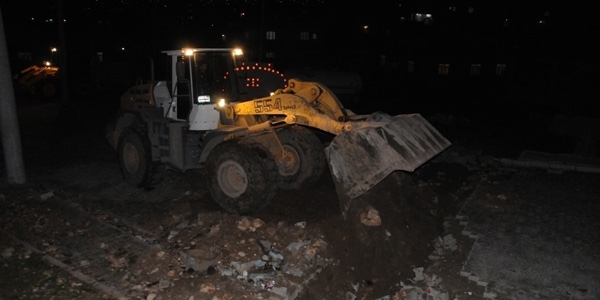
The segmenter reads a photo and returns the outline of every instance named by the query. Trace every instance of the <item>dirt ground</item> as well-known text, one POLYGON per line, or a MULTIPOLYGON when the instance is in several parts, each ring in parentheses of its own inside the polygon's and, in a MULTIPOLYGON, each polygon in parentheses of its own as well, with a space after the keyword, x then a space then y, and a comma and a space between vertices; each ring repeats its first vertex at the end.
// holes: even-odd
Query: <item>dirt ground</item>
MULTIPOLYGON (((246 216, 227 214, 212 202, 202 187, 206 179, 197 171, 182 173, 168 171, 165 180, 154 188, 143 190, 128 186, 121 178, 115 154, 104 139, 102 123, 106 120, 74 108, 62 109, 70 116, 68 120, 53 118, 52 111, 58 107, 48 104, 20 108, 21 131, 28 183, 17 187, 3 184, 0 193, 1 254, 0 299, 412 299, 473 299, 496 298, 482 276, 476 280, 463 273, 475 268, 468 263, 477 240, 465 232, 466 224, 478 224, 473 220, 465 220, 465 207, 514 208, 534 198, 543 203, 552 195, 528 189, 527 180, 543 187, 540 176, 501 166, 498 159, 515 151, 508 146, 497 147, 493 153, 488 148, 503 143, 486 144, 489 138, 473 142, 478 136, 463 131, 469 124, 446 115, 430 116, 431 122, 453 142, 453 146, 412 173, 394 172, 373 189, 353 201, 348 216, 362 216, 344 219, 330 174, 326 172, 316 184, 300 191, 281 191, 274 202, 258 213, 246 216)), ((585 220, 592 219, 598 207, 591 202, 598 194, 597 177, 587 175, 577 179, 579 194, 592 206, 585 220)), ((584 283, 570 290, 572 297, 535 299, 583 299, 597 292, 593 286, 584 283)), ((588 232, 586 246, 598 245, 598 233, 588 232)), ((571 195, 573 185, 564 185, 566 195, 571 195)), ((590 268, 596 270, 598 259, 592 259, 590 268)), ((504 299, 520 299, 509 294, 504 299)))

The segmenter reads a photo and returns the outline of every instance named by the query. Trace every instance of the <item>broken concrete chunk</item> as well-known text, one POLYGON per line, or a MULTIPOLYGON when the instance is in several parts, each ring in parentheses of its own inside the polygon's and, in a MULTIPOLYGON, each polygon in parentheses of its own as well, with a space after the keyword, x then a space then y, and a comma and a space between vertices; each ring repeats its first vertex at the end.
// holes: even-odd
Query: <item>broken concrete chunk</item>
POLYGON ((361 213, 360 215, 361 223, 367 226, 380 226, 381 224, 381 219, 378 211, 373 208, 370 208, 366 211, 361 213))

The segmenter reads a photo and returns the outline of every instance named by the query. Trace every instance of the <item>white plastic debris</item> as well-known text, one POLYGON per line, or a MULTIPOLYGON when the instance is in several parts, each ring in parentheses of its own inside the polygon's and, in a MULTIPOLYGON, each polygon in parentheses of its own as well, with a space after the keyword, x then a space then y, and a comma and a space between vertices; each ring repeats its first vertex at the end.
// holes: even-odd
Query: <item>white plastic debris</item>
POLYGON ((50 191, 40 195, 41 200, 46 200, 52 198, 54 196, 53 191, 50 191))
POLYGON ((295 225, 296 227, 305 228, 305 226, 308 224, 304 221, 299 222, 295 223, 295 225))
POLYGON ((349 292, 346 292, 345 296, 345 300, 354 300, 356 299, 356 295, 353 294, 349 292))
POLYGON ((169 235, 167 239, 168 240, 170 241, 172 239, 178 234, 178 231, 172 231, 174 230, 170 231, 169 235))
POLYGON ((422 267, 418 267, 420 268, 413 268, 413 272, 415 273, 414 281, 421 281, 425 279, 423 274, 424 268, 422 267))

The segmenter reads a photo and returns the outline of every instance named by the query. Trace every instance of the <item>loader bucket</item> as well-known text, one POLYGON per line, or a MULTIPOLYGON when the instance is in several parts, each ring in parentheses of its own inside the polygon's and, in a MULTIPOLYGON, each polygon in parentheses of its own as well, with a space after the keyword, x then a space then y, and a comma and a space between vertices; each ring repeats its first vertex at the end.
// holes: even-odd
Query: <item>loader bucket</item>
POLYGON ((392 172, 398 170, 412 172, 426 162, 449 147, 451 143, 444 137, 425 119, 419 114, 407 114, 392 116, 382 113, 374 113, 367 117, 365 121, 357 128, 342 133, 335 137, 325 149, 325 153, 338 193, 342 192, 347 201, 357 197, 369 190, 392 172))

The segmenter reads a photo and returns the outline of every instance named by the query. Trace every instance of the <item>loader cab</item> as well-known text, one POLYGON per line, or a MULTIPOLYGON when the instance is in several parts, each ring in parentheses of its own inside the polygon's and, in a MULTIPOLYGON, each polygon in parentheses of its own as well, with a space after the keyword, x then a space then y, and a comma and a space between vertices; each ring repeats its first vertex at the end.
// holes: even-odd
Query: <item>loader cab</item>
POLYGON ((171 80, 172 104, 167 114, 169 118, 182 121, 189 121, 191 130, 209 130, 218 128, 219 112, 216 108, 220 100, 228 103, 238 101, 239 95, 235 76, 231 76, 234 72, 236 55, 233 49, 191 49, 186 52, 181 50, 175 51, 164 51, 172 57, 172 76, 171 80))

